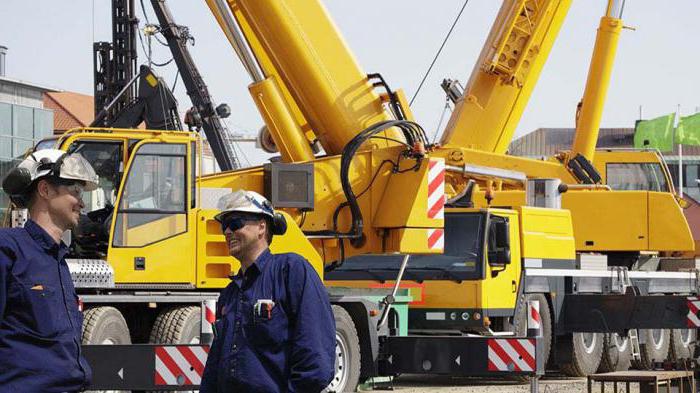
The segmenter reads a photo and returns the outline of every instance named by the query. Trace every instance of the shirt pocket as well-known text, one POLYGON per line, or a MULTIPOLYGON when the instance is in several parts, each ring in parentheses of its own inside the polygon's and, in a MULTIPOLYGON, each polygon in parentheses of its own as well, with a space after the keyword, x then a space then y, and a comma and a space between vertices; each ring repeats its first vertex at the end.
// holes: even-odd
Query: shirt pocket
POLYGON ((285 314, 281 306, 278 302, 273 308, 269 319, 264 316, 260 317, 253 315, 251 309, 251 317, 246 327, 247 337, 253 345, 259 348, 268 348, 273 350, 279 350, 288 340, 289 331, 288 330, 288 322, 285 314))
POLYGON ((16 313, 19 320, 23 322, 29 334, 43 338, 53 338, 63 333, 70 327, 66 317, 66 313, 65 306, 60 298, 61 294, 52 286, 21 283, 15 283, 15 291, 18 295, 19 303, 16 313))

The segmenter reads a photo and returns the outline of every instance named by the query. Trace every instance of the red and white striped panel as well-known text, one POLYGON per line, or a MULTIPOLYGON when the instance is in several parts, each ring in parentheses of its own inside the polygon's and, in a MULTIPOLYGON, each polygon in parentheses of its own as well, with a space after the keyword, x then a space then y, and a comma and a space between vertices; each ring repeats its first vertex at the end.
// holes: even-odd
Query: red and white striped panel
POLYGON ((527 302, 528 308, 528 312, 527 329, 540 329, 541 325, 541 319, 539 309, 540 305, 538 300, 533 300, 527 302))
POLYGON ((155 348, 155 385, 173 385, 177 386, 188 385, 200 385, 209 350, 209 346, 162 346, 155 348))
POLYGON ((436 250, 443 251, 444 247, 444 230, 440 228, 436 229, 427 229, 428 241, 428 248, 431 250, 436 250))
POLYGON ((446 198, 445 193, 445 161, 441 158, 429 158, 428 181, 428 195, 427 216, 431 219, 444 219, 444 207, 446 198))
POLYGON ((687 326, 690 328, 700 328, 700 319, 698 316, 698 311, 700 311, 700 300, 696 297, 687 297, 688 312, 687 317, 687 326))
POLYGON ((488 371, 513 371, 530 372, 535 371, 536 367, 535 348, 535 339, 490 339, 488 342, 488 371))
POLYGON ((207 333, 213 333, 212 325, 213 325, 216 319, 216 300, 212 299, 202 301, 202 319, 201 332, 206 334, 207 333))

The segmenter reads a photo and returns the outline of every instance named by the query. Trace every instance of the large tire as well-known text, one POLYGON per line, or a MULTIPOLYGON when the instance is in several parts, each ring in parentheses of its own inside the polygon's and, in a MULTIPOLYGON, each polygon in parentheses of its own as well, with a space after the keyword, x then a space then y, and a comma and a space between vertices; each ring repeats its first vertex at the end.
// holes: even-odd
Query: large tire
POLYGON ((652 369, 655 363, 662 362, 666 360, 669 354, 671 331, 670 329, 639 329, 640 345, 640 360, 634 362, 635 367, 645 370, 652 369))
MULTIPOLYGON (((82 336, 81 344, 112 345, 124 345, 131 344, 131 339, 128 326, 123 316, 120 311, 113 307, 105 306, 88 308, 84 313, 83 317, 82 336)), ((125 391, 111 391, 87 391, 96 393, 119 392, 127 392, 125 391)))
POLYGON ((332 381, 326 390, 328 392, 354 392, 359 384, 360 372, 360 349, 358 335, 353 320, 346 310, 339 306, 333 304, 332 309, 335 318, 336 330, 336 350, 335 373, 332 381))
POLYGON ((697 333, 696 329, 673 329, 671 332, 670 359, 673 361, 681 361, 693 358, 697 339, 697 333))
POLYGON ((539 303, 542 331, 542 357, 546 363, 549 358, 550 354, 552 339, 552 327, 551 312, 546 297, 542 294, 526 294, 524 303, 514 320, 515 332, 517 336, 524 337, 527 333, 527 301, 535 300, 540 302, 539 303))
POLYGON ((574 377, 583 377, 595 373, 601 361, 603 350, 603 333, 574 333, 562 340, 560 347, 560 355, 557 359, 559 360, 561 370, 564 374, 574 377))
POLYGON ((201 311, 199 306, 178 306, 165 309, 157 316, 151 331, 149 342, 156 344, 197 344, 200 342, 201 326, 201 311))
POLYGON ((120 311, 113 307, 101 306, 87 309, 84 313, 82 332, 82 344, 117 345, 131 344, 131 339, 128 326, 123 316, 120 311))
POLYGON ((605 333, 603 341, 603 349, 601 361, 597 371, 601 373, 619 371, 625 371, 629 369, 631 365, 632 355, 632 344, 628 337, 621 336, 616 333, 605 333))
POLYGON ((694 354, 697 337, 697 331, 694 329, 673 329, 671 332, 670 357, 671 361, 680 361, 690 359, 692 359, 694 354))

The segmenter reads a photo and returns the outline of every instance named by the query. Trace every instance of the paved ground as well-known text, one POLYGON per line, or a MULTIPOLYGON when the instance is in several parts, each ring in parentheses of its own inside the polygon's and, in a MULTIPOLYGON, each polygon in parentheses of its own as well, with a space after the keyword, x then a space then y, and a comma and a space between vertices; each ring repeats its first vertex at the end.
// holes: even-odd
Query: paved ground
MULTIPOLYGON (((530 384, 510 381, 493 381, 478 379, 459 378, 428 376, 401 376, 394 385, 394 391, 406 393, 448 392, 471 393, 530 393, 530 384)), ((579 378, 548 377, 540 381, 539 393, 581 393, 586 392, 586 378, 579 378)), ((605 390, 609 392, 613 392, 611 383, 605 390)), ((639 393, 636 386, 630 392, 639 393)), ((599 393, 599 386, 594 391, 599 393)))

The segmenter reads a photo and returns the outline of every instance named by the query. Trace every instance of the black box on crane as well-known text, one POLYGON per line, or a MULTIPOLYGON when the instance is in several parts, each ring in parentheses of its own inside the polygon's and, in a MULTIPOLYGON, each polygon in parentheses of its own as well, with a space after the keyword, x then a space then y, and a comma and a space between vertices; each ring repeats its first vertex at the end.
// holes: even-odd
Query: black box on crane
POLYGON ((314 209, 314 168, 312 163, 295 164, 289 163, 275 163, 264 164, 264 188, 265 196, 272 204, 276 208, 296 208, 305 211, 310 211, 314 209))

